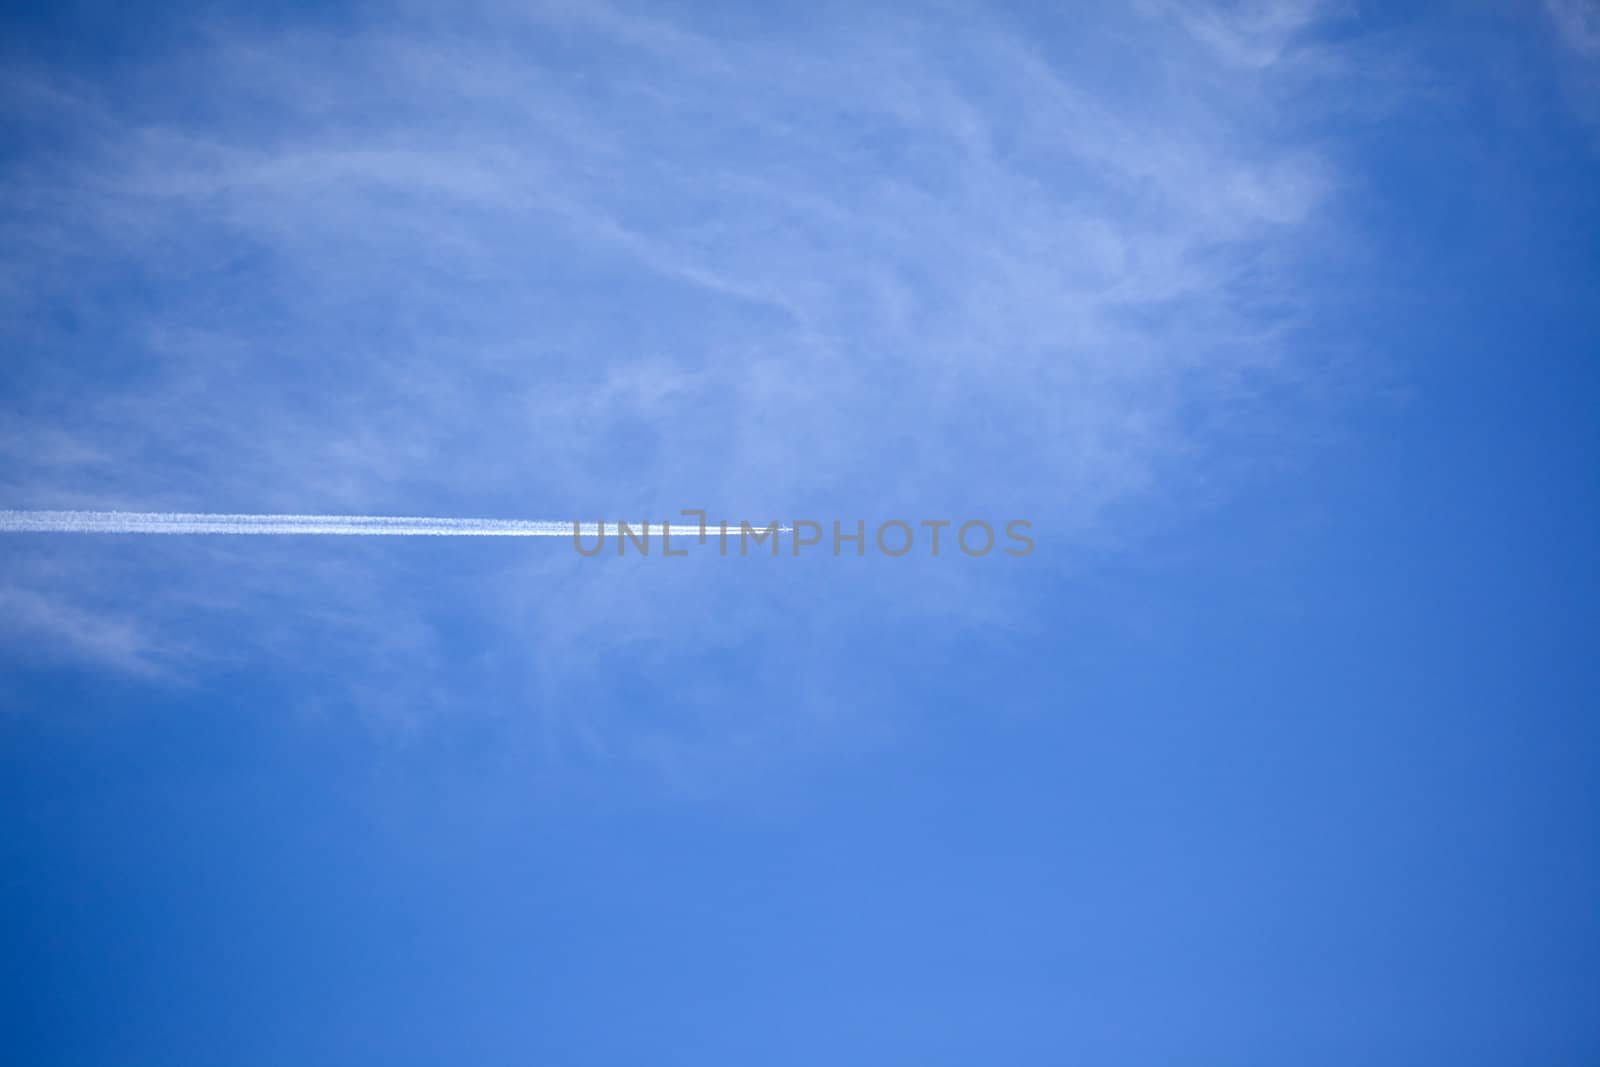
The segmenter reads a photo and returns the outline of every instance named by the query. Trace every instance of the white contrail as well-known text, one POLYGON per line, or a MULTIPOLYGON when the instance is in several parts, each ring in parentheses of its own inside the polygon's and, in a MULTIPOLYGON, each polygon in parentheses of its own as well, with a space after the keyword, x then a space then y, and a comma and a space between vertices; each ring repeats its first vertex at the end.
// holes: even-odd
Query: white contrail
MULTIPOLYGON (((551 537, 573 536, 575 524, 579 533, 592 537, 599 534, 620 535, 618 523, 584 523, 474 518, 253 514, 163 513, 100 511, 32 511, 0 510, 0 532, 18 533, 33 532, 127 534, 338 535, 346 536, 551 537)), ((698 524, 666 526, 672 536, 699 536, 702 528, 698 524)), ((651 536, 660 535, 664 524, 652 523, 648 529, 651 536)), ((645 524, 627 524, 635 535, 643 533, 645 524)), ((715 533, 716 527, 708 527, 707 534, 715 533)))

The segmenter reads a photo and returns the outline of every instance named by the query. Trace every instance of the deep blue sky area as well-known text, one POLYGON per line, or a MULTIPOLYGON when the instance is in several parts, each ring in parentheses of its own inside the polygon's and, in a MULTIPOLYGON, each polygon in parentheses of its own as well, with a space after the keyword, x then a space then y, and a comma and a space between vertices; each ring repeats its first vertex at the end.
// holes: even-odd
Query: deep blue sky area
POLYGON ((566 539, 161 536, 0 532, 0 1062, 34 1065, 387 1064, 1597 1064, 1600 1052, 1600 9, 1592 3, 1345 5, 1303 0, 1091 6, 825 5, 805 21, 713 4, 498 4, 418 5, 170 7, 145 17, 100 4, 7 8, 0 30, 0 508, 663 521, 687 506, 750 519, 1030 519, 1038 546, 1030 557, 834 557, 582 559, 566 539))

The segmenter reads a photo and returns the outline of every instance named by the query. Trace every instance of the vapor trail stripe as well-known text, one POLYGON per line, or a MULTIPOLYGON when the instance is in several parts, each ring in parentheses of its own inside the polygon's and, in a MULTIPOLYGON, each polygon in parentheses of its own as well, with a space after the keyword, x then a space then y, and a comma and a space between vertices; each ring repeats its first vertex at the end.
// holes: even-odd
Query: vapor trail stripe
MULTIPOLYGON (((6 511, 0 511, 0 532, 22 533, 181 534, 489 537, 572 537, 575 523, 564 522, 469 518, 312 515, 271 515, 94 511, 6 511)), ((586 536, 621 534, 617 523, 577 523, 578 532, 586 536)), ((672 536, 698 536, 702 530, 698 524, 667 526, 672 536)), ((657 536, 664 526, 652 523, 648 531, 657 536)), ((634 534, 642 533, 643 524, 628 524, 634 534)), ((708 536, 717 529, 708 525, 708 536)))

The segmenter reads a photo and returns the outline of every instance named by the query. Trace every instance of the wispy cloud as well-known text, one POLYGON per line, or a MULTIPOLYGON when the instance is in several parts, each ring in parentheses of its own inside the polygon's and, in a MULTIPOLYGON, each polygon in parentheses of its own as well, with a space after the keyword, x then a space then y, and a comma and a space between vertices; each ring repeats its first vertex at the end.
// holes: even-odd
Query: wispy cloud
POLYGON ((1565 62, 1560 64, 1570 105, 1574 111, 1592 125, 1600 128, 1600 4, 1592 0, 1545 0, 1544 8, 1565 53, 1565 62))
MULTIPOLYGON (((5 412, 18 440, 50 440, 49 452, 7 449, 0 478, 7 505, 31 508, 479 513, 670 517, 688 505, 773 517, 1016 514, 1049 524, 1063 542, 1110 530, 1116 509, 1202 483, 1219 422, 1274 417, 1251 398, 1315 376, 1302 328, 1319 314, 1318 266, 1338 253, 1344 176, 1308 101, 1317 79, 1335 77, 1316 4, 1102 8, 1042 34, 1026 17, 986 8, 822 13, 802 27, 779 15, 719 26, 622 5, 471 5, 445 13, 405 5, 357 26, 212 24, 199 46, 157 40, 129 70, 102 78, 38 68, 11 75, 7 112, 24 148, 0 175, 5 343, 29 356, 5 412)), ((504 564, 571 595, 531 602, 513 641, 580 646, 625 610, 738 611, 758 628, 801 602, 788 580, 753 598, 717 581, 688 597, 691 567, 628 584, 562 557, 504 564)), ((1004 581, 953 572, 920 584, 872 571, 803 611, 819 631, 888 599, 959 618, 1009 599, 1004 581)))
POLYGON ((1545 6, 1567 46, 1582 56, 1593 58, 1600 57, 1600 5, 1591 0, 1545 0, 1545 6))
POLYGON ((180 650, 163 643, 142 619, 68 602, 57 592, 0 585, 0 631, 5 633, 9 642, 48 659, 55 655, 154 681, 175 679, 180 650))

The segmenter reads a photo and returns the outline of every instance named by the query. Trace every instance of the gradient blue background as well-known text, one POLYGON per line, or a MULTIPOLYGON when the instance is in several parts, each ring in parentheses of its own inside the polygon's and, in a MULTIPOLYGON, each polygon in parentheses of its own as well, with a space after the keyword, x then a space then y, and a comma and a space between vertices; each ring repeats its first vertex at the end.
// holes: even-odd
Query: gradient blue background
MULTIPOLYGON (((0 650, 0 1058, 19 1064, 673 1063, 1576 1064, 1600 1063, 1600 612, 1600 137, 1582 95, 1595 83, 1539 7, 1412 5, 1362 13, 1329 34, 1402 42, 1406 63, 1429 70, 1428 109, 1348 120, 1339 157, 1359 179, 1340 219, 1368 244, 1320 272, 1311 338, 1335 336, 1363 369, 1307 407, 1310 443, 1249 424, 1189 481, 1184 468, 1079 541, 1046 530, 1028 562, 905 561, 913 580, 938 565, 1013 586, 1005 620, 953 626, 964 605, 896 616, 859 588, 895 561, 715 564, 697 571, 710 602, 781 600, 720 645, 683 645, 670 636, 593 649, 588 668, 516 690, 500 674, 546 637, 476 610, 472 585, 567 545, 479 542, 247 545, 200 565, 194 543, 6 539, 0 551, 97 559, 100 604, 135 618, 160 590, 227 587, 241 558, 265 570, 276 594, 230 608, 228 633, 327 632, 326 613, 374 605, 279 561, 304 552, 349 571, 388 573, 426 608, 431 669, 367 657, 362 642, 254 647, 154 674, 49 652, 49 636, 12 631, 0 650), (708 738, 715 755, 662 769, 613 739, 639 731, 708 738), (607 722, 608 742, 567 745, 534 723, 548 704, 607 722), (321 679, 353 677, 422 706, 397 725, 321 679), (429 712, 435 689, 504 695, 496 710, 429 712), (849 713, 846 727, 789 730, 818 701, 849 713), (856 599, 836 618, 789 586, 856 599), (743 707, 767 725, 745 735, 743 707)), ((92 82, 124 64, 161 64, 191 16, 68 6, 6 12, 5 51, 66 82, 92 82)), ((163 285, 111 272, 92 306, 62 287, 33 316, 81 317, 77 330, 8 335, 3 378, 11 410, 70 427, 70 415, 36 407, 46 350, 115 379, 114 305, 168 301, 163 285)), ((559 506, 504 495, 474 504, 471 488, 377 495, 377 512, 616 517, 617 498, 569 487, 559 506)), ((606 610, 717 623, 623 587, 606 610)), ((48 135, 15 123, 4 153, 14 169, 53 152, 48 135)), ((841 516, 865 511, 877 459, 853 455, 841 516)), ((7 480, 23 507, 60 503, 42 491, 17 451, 7 480)), ((277 9, 268 22, 361 24, 376 14, 277 9)), ((116 467, 56 476, 53 489, 105 493, 116 467)), ((970 497, 931 476, 919 483, 938 515, 970 497)), ((581 566, 543 596, 588 597, 581 566)), ((229 483, 225 510, 249 510, 250 485, 229 483)), ((717 26, 710 9, 678 4, 673 18, 717 26)), ((1013 14, 1070 35, 1070 15, 1013 14)), ((305 510, 351 511, 325 492, 305 510)), ((672 304, 638 295, 641 320, 672 304)), ((65 597, 41 568, 29 587, 65 597)))

